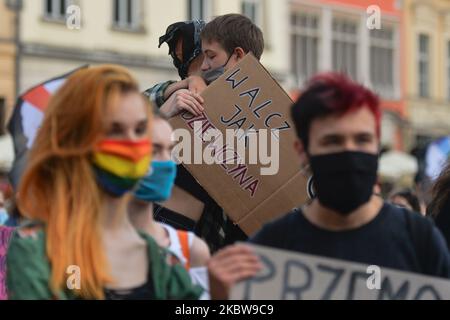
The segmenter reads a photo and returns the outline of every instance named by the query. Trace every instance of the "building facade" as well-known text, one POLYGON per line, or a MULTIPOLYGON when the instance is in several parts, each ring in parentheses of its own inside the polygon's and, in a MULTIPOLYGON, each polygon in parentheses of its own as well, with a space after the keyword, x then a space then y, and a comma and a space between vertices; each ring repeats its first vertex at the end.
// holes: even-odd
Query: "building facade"
POLYGON ((353 0, 290 0, 290 42, 291 82, 295 88, 301 87, 307 79, 318 72, 335 71, 346 73, 352 78, 371 88, 379 94, 382 99, 383 114, 381 143, 385 147, 395 149, 404 149, 404 129, 407 122, 406 108, 404 99, 403 70, 401 59, 403 54, 402 35, 402 20, 401 7, 398 2, 393 0, 379 1, 353 0), (376 2, 381 24, 372 26, 371 21, 372 11, 367 9, 376 2))
POLYGON ((16 77, 16 50, 17 46, 15 40, 15 24, 15 14, 13 8, 7 7, 6 1, 0 1, 0 80, 0 135, 5 132, 5 125, 13 107, 16 93, 16 85, 15 81, 16 77))
POLYGON ((403 0, 404 11, 406 51, 404 58, 407 66, 406 70, 407 108, 410 122, 408 140, 409 146, 422 145, 431 140, 450 134, 450 0, 430 0, 426 1, 410 0, 403 0))
POLYGON ((245 14, 262 28, 265 39, 265 48, 261 62, 295 99, 306 80, 317 72, 334 70, 344 72, 378 92, 383 100, 382 144, 389 148, 409 150, 417 140, 448 134, 450 111, 450 0, 269 0, 95 0, 23 0, 18 28, 19 52, 14 45, 14 13, 3 4, 19 0, 1 0, 0 5, 0 54, 2 73, 0 99, 4 99, 8 108, 14 103, 15 82, 20 92, 42 81, 67 72, 85 64, 116 63, 128 67, 138 79, 143 90, 158 82, 179 77, 171 62, 166 44, 158 49, 158 40, 170 24, 177 21, 200 18, 208 21, 214 16, 234 12, 245 14), (366 11, 375 2, 380 10, 381 29, 370 29, 367 24, 370 14, 366 11), (78 20, 72 18, 71 5, 80 9, 78 20), (14 74, 16 50, 18 58, 18 74, 14 74))
POLYGON ((177 21, 201 18, 207 21, 218 15, 233 12, 246 13, 265 31, 266 47, 262 61, 280 82, 287 81, 286 52, 282 49, 286 46, 281 39, 275 39, 274 35, 280 32, 277 22, 284 13, 285 0, 279 1, 284 5, 278 6, 277 1, 261 0, 231 0, 227 1, 213 0, 167 0, 163 2, 155 0, 98 0, 94 1, 80 0, 23 0, 23 6, 20 15, 20 71, 18 79, 20 92, 41 81, 69 71, 85 64, 116 63, 128 67, 138 79, 143 90, 158 82, 179 77, 169 58, 167 46, 158 47, 159 37, 165 33, 167 26, 177 21), (76 28, 76 11, 79 7, 79 28, 76 28))

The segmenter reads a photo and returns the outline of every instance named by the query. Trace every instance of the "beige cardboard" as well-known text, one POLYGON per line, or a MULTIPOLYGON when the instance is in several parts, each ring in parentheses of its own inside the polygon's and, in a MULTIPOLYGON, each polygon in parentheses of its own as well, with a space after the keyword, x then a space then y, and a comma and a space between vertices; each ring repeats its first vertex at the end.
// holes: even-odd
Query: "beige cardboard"
MULTIPOLYGON (((280 161, 278 175, 261 175, 260 170, 261 164, 248 164, 248 154, 246 160, 246 169, 235 164, 220 165, 216 164, 183 164, 194 177, 225 211, 229 217, 250 235, 259 230, 263 224, 290 211, 291 209, 304 203, 306 199, 306 182, 304 177, 299 173, 300 163, 293 147, 295 139, 295 129, 290 117, 290 109, 292 102, 289 97, 261 64, 250 53, 236 66, 210 85, 202 94, 205 101, 205 115, 196 118, 188 112, 170 119, 172 127, 189 129, 192 134, 194 121, 200 121, 204 124, 204 128, 208 128, 208 123, 225 134, 225 129, 239 129, 247 130, 253 125, 253 129, 279 129, 280 161)), ((207 141, 203 146, 210 145, 207 141)))
POLYGON ((373 266, 369 270, 367 265, 346 261, 292 252, 259 246, 252 246, 254 250, 260 257, 264 266, 260 273, 253 278, 237 284, 231 291, 231 300, 379 300, 383 299, 418 300, 425 300, 450 299, 450 281, 446 279, 427 276, 381 267, 376 272, 373 266), (377 284, 377 275, 379 279, 377 284))

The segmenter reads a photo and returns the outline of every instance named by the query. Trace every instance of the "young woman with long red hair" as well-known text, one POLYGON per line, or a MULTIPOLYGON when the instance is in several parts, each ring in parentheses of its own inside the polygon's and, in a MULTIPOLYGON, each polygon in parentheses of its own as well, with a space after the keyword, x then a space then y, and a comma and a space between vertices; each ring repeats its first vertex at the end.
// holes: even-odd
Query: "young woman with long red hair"
POLYGON ((170 265, 167 252, 160 248, 150 236, 133 228, 127 214, 128 193, 147 172, 151 155, 150 127, 151 119, 150 109, 141 95, 136 82, 126 69, 116 66, 101 66, 80 70, 73 74, 51 100, 31 151, 27 168, 19 186, 18 203, 21 212, 34 222, 18 229, 11 240, 7 260, 7 281, 9 297, 13 299, 180 299, 199 298, 202 289, 192 285, 188 275, 181 265, 170 265))

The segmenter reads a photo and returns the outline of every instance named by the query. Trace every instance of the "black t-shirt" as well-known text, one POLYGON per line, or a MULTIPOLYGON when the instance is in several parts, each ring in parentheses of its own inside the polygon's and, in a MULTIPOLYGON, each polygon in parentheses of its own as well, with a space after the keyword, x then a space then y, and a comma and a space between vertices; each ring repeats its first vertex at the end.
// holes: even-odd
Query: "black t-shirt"
POLYGON ((450 248, 450 197, 444 204, 443 206, 437 215, 435 219, 436 226, 439 228, 446 240, 448 248, 449 246, 450 248))
POLYGON ((139 287, 134 288, 129 290, 122 290, 104 289, 105 296, 105 300, 153 300, 154 296, 152 287, 152 283, 151 281, 139 287))
POLYGON ((446 278, 450 278, 450 258, 444 238, 430 220, 401 208, 385 203, 377 216, 370 222, 358 228, 344 231, 331 231, 320 228, 307 220, 300 209, 296 209, 285 216, 268 224, 249 241, 252 243, 282 249, 320 256, 382 266, 389 268, 446 278))

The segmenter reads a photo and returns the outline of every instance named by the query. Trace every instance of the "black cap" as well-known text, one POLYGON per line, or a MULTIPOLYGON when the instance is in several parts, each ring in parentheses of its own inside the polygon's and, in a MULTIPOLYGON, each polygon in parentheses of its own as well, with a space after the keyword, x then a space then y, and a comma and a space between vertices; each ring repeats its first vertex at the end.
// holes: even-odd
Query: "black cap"
POLYGON ((191 21, 179 22, 170 25, 167 29, 165 34, 159 38, 159 48, 165 41, 169 47, 169 54, 173 57, 173 62, 181 78, 186 78, 189 65, 193 59, 195 59, 201 52, 201 43, 200 34, 205 25, 205 22, 201 20, 195 20, 191 21), (180 36, 183 38, 183 51, 182 49, 183 56, 181 61, 176 57, 175 53, 176 43, 180 36))

